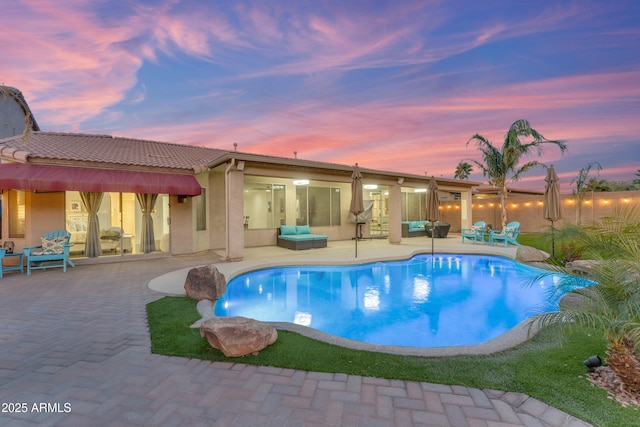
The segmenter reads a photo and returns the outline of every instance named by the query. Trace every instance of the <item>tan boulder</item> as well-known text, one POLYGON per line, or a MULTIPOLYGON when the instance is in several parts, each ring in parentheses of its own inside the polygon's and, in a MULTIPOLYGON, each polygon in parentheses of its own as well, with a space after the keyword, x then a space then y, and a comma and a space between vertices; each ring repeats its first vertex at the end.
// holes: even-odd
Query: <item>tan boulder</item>
POLYGON ((277 330, 271 326, 253 319, 241 317, 214 317, 202 323, 200 327, 201 335, 206 338, 211 346, 219 350, 227 357, 239 357, 251 354, 256 354, 261 350, 274 343, 278 338, 277 330))
POLYGON ((205 299, 212 301, 216 301, 226 290, 227 283, 223 274, 219 272, 214 264, 190 269, 187 275, 184 286, 187 297, 198 301, 205 299))
POLYGON ((532 247, 528 246, 518 246, 516 253, 516 260, 520 262, 528 263, 533 262, 541 262, 545 261, 549 258, 549 254, 532 247))

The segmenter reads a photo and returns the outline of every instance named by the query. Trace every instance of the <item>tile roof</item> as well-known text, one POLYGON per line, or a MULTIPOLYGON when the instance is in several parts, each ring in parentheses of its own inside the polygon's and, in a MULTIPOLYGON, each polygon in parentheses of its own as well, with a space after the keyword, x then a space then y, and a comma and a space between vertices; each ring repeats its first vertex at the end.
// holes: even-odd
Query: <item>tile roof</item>
MULTIPOLYGON (((226 163, 231 159, 274 165, 283 168, 316 169, 347 176, 351 176, 352 166, 301 159, 247 153, 179 144, 97 134, 65 133, 36 131, 29 134, 25 143, 22 135, 0 139, 0 157, 20 162, 87 167, 133 169, 162 169, 167 172, 178 173, 199 173, 226 163)), ((360 168, 367 176, 396 177, 404 177, 414 180, 423 181, 426 177, 407 173, 360 168)), ((455 187, 471 187, 481 183, 439 177, 437 181, 455 187)))
POLYGON ((22 135, 0 140, 0 149, 5 157, 9 152, 20 153, 16 158, 27 159, 28 163, 36 159, 59 161, 102 163, 106 165, 116 165, 193 170, 199 167, 205 166, 228 153, 224 150, 177 144, 104 135, 71 133, 41 132, 32 132, 26 142, 22 142, 22 135))

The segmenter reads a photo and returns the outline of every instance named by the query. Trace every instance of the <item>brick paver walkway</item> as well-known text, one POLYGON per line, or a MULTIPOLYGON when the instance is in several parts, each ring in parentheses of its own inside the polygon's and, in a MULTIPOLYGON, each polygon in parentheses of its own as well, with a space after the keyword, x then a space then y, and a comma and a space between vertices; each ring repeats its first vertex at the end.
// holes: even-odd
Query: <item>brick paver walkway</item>
POLYGON ((525 395, 434 384, 312 372, 229 363, 217 363, 151 354, 144 304, 162 296, 146 287, 150 279, 172 270, 210 262, 205 256, 79 266, 64 273, 60 270, 36 271, 31 277, 9 272, 0 282, 0 426, 266 426, 448 426, 460 427, 555 426, 587 426, 583 422, 525 395))

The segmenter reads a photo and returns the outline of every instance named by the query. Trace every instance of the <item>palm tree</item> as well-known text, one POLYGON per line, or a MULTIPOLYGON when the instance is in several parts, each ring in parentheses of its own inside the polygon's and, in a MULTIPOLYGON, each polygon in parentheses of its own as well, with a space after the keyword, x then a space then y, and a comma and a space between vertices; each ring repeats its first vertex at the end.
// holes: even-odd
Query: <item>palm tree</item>
POLYGON ((484 176, 488 178, 489 184, 500 188, 502 211, 501 219, 503 228, 507 223, 507 212, 506 208, 507 190, 507 183, 519 180, 522 174, 540 163, 536 161, 530 161, 521 166, 517 165, 522 156, 530 153, 533 148, 537 149, 538 156, 542 151, 542 144, 555 144, 563 154, 567 147, 564 142, 557 140, 548 140, 530 126, 529 122, 525 120, 518 120, 512 124, 507 133, 500 149, 495 146, 483 136, 476 134, 467 141, 467 145, 474 140, 483 157, 483 163, 471 159, 482 171, 484 176), (520 137, 530 137, 534 140, 525 144, 521 142, 520 137))
MULTIPOLYGON (((572 192, 576 197, 576 224, 580 226, 582 219, 582 205, 585 194, 590 188, 590 183, 594 178, 588 179, 589 173, 594 166, 599 173, 602 168, 599 162, 591 162, 579 171, 578 176, 571 180, 571 184, 575 184, 575 188, 572 192)), ((595 191, 592 187, 591 192, 595 191)))
MULTIPOLYGON (((574 290, 580 278, 576 276, 558 276, 557 289, 573 293, 579 302, 570 306, 564 305, 561 311, 542 314, 535 318, 543 326, 555 323, 559 323, 568 328, 580 326, 589 326, 602 331, 607 342, 607 357, 606 362, 630 392, 640 392, 640 358, 638 352, 640 336, 640 210, 634 207, 615 209, 612 216, 598 219, 585 226, 581 226, 579 236, 575 242, 585 259, 595 260, 589 276, 596 284, 574 290)), ((562 271, 559 266, 553 271, 562 271)), ((540 279, 538 275, 532 282, 540 279)))
POLYGON ((468 180, 473 169, 472 165, 466 162, 462 161, 456 166, 455 174, 454 175, 454 179, 467 180, 468 180))

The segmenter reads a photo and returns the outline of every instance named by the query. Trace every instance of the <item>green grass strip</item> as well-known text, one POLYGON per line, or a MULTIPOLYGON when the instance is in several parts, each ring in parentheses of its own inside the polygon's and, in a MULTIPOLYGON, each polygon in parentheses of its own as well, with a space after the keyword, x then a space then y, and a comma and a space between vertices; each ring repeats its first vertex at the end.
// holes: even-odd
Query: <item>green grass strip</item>
POLYGON ((640 426, 640 413, 633 408, 626 408, 607 398, 606 392, 590 384, 586 378, 585 359, 596 354, 604 356, 605 343, 599 332, 583 330, 561 335, 556 327, 548 328, 529 341, 511 350, 483 356, 427 357, 401 356, 347 349, 311 339, 289 331, 279 331, 278 341, 255 356, 251 355, 240 358, 227 358, 221 352, 210 347, 206 339, 202 338, 198 329, 190 329, 189 325, 199 318, 194 301, 183 297, 165 297, 147 305, 147 310, 153 353, 206 360, 231 362, 323 372, 342 373, 365 376, 445 384, 524 393, 595 425, 606 427, 640 426))

